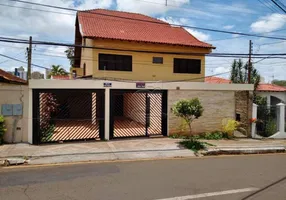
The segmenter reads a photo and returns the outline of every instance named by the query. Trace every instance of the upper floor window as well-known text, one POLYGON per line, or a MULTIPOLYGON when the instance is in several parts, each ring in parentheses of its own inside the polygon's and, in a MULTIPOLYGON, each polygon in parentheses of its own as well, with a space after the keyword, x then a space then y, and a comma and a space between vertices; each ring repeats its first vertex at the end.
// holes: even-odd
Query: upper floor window
POLYGON ((132 71, 132 56, 126 55, 105 54, 99 54, 99 70, 105 70, 124 71, 132 71))
POLYGON ((174 58, 174 63, 173 72, 176 73, 181 73, 196 74, 200 74, 201 72, 201 60, 199 59, 188 59, 174 58))
POLYGON ((153 63, 158 64, 163 64, 163 57, 153 57, 153 63))

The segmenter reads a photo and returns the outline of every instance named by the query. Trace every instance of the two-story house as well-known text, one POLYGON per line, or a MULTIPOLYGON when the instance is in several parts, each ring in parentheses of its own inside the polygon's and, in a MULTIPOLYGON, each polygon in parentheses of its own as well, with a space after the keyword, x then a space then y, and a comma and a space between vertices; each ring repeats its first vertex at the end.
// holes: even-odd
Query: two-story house
POLYGON ((181 120, 171 112, 173 104, 182 99, 187 99, 198 97, 202 103, 204 110, 203 116, 192 124, 194 133, 208 132, 221 129, 221 123, 224 118, 235 118, 236 114, 240 115, 241 120, 245 125, 246 129, 250 130, 249 121, 252 109, 251 98, 253 86, 249 85, 219 84, 209 84, 204 82, 205 72, 205 55, 210 53, 214 47, 197 39, 181 27, 176 27, 157 19, 140 14, 99 9, 77 12, 75 28, 75 48, 74 65, 71 72, 76 72, 77 77, 85 77, 71 80, 30 80, 29 87, 30 105, 33 105, 29 113, 29 133, 28 137, 30 142, 35 144, 62 141, 81 140, 91 140, 150 136, 176 134, 181 131, 181 120))
POLYGON ((79 47, 75 48, 75 65, 73 70, 77 72, 77 76, 91 76, 94 78, 101 78, 124 79, 129 80, 160 81, 194 79, 194 81, 204 81, 204 79, 197 79, 205 75, 205 55, 211 52, 214 47, 204 42, 200 41, 183 28, 174 26, 155 18, 140 14, 100 9, 95 9, 82 12, 78 12, 76 20, 76 28, 75 41, 76 45, 88 47, 84 48, 79 47))

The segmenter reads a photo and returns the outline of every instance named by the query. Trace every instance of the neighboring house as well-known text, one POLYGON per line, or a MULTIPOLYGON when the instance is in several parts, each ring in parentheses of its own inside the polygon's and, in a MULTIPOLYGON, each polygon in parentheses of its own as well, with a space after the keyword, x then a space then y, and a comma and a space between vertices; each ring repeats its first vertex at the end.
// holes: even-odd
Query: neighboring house
MULTIPOLYGON (((267 104, 270 105, 275 105, 282 102, 285 103, 286 101, 286 87, 276 85, 272 84, 264 83, 260 83, 257 88, 256 93, 259 96, 268 98, 267 99, 267 104)), ((226 83, 231 83, 231 81, 230 80, 218 77, 206 77, 205 80, 206 83, 212 83, 219 84, 226 83)))
POLYGON ((211 53, 213 46, 204 42, 200 41, 188 32, 183 27, 174 27, 167 23, 155 18, 140 14, 100 9, 78 12, 76 19, 76 24, 75 45, 89 46, 94 48, 85 48, 75 47, 75 57, 81 59, 75 59, 75 65, 71 71, 77 73, 77 76, 89 76, 95 78, 106 78, 149 81, 184 80, 186 79, 203 82, 205 80, 197 78, 205 76, 205 54, 211 53))
POLYGON ((206 83, 212 83, 219 84, 224 83, 229 84, 232 82, 230 80, 218 77, 206 77, 205 80, 206 83))
POLYGON ((276 85, 272 84, 259 84, 258 88, 257 89, 257 95, 268 98, 267 99, 267 104, 270 105, 275 105, 282 102, 285 103, 286 101, 286 87, 276 85))
POLYGON ((5 71, 0 69, 0 83, 1 85, 6 84, 26 84, 27 82, 27 81, 20 78, 11 74, 11 73, 5 71))
POLYGON ((0 69, 0 115, 4 115, 5 123, 7 130, 4 136, 4 140, 9 143, 27 141, 27 132, 28 126, 27 128, 28 116, 28 86, 26 81, 20 78, 0 69))
POLYGON ((34 79, 44 79, 44 74, 41 73, 37 71, 33 72, 32 71, 31 78, 34 79))

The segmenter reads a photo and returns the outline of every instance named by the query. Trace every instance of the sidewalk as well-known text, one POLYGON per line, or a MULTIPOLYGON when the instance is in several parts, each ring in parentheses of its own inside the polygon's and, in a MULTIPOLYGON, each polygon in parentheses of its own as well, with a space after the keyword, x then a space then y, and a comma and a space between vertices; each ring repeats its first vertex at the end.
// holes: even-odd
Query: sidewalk
MULTIPOLYGON (((90 161, 102 161, 125 160, 159 159, 185 157, 191 157, 195 156, 193 152, 180 146, 178 143, 181 139, 159 138, 145 138, 143 139, 129 139, 121 140, 88 142, 74 143, 52 144, 40 145, 40 146, 25 144, 13 144, 0 146, 0 160, 10 159, 14 162, 23 162, 27 158, 29 164, 47 164, 73 162, 90 161)), ((205 141, 216 146, 209 146, 206 155, 210 155, 238 153, 265 153, 285 151, 286 145, 286 140, 274 140, 237 139, 233 140, 207 140, 205 141)))
POLYGON ((24 159, 29 159, 28 164, 47 164, 71 162, 92 161, 102 161, 125 160, 157 159, 180 157, 191 157, 195 156, 193 152, 180 146, 177 140, 166 138, 155 138, 153 139, 135 139, 117 140, 105 142, 103 141, 88 142, 74 143, 52 144, 40 145, 40 146, 25 144, 13 144, 0 146, 0 160, 16 158, 13 162, 24 162, 24 159))
POLYGON ((278 139, 261 139, 263 140, 257 139, 251 139, 247 138, 249 139, 244 139, 222 140, 204 140, 204 141, 212 144, 215 146, 209 146, 207 151, 202 154, 205 155, 218 155, 237 154, 251 154, 270 153, 274 153, 285 152, 286 150, 286 140, 278 139))

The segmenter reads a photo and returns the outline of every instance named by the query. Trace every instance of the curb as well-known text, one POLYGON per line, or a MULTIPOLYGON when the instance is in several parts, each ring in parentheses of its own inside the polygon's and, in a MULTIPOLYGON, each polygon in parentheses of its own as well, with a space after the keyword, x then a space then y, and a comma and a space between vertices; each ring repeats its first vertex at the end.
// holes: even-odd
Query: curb
POLYGON ((231 155, 248 154, 260 154, 277 153, 285 153, 286 151, 285 147, 272 147, 270 148, 227 148, 215 149, 211 149, 207 151, 203 152, 200 153, 204 155, 204 156, 219 155, 231 155))

